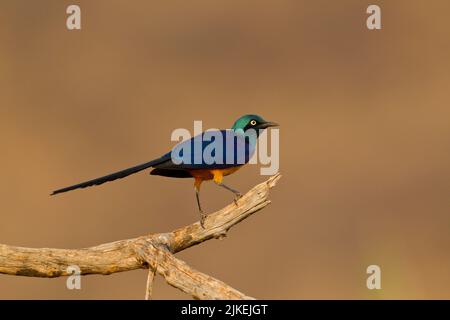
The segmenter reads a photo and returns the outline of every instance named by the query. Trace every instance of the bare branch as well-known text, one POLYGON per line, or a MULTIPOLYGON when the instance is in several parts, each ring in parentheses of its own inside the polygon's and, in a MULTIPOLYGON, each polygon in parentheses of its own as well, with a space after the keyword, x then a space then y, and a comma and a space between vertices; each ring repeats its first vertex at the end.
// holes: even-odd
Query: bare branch
POLYGON ((156 273, 156 270, 153 268, 149 268, 147 280, 146 291, 145 300, 150 300, 152 296, 152 291, 154 278, 156 273))
POLYGON ((167 283, 192 296, 197 299, 247 299, 254 299, 242 293, 220 281, 214 278, 196 270, 190 267, 184 262, 178 259, 167 250, 158 248, 152 243, 141 239, 137 245, 137 251, 141 258, 148 263, 151 269, 156 269, 157 273, 164 277, 167 283))
POLYGON ((199 299, 246 299, 250 298, 220 281, 193 269, 183 262, 173 256, 173 254, 210 239, 224 237, 230 228, 271 203, 268 199, 269 191, 277 182, 280 178, 281 174, 276 174, 264 182, 254 187, 235 203, 231 204, 220 210, 209 215, 205 222, 205 230, 197 222, 170 232, 144 236, 137 238, 117 241, 83 249, 24 248, 0 244, 0 273, 9 275, 52 278, 71 275, 67 270, 67 266, 76 265, 80 268, 82 275, 93 274, 108 274, 138 269, 149 268, 149 275, 146 296, 150 297, 153 277, 150 273, 156 272, 164 277, 168 283, 199 299))

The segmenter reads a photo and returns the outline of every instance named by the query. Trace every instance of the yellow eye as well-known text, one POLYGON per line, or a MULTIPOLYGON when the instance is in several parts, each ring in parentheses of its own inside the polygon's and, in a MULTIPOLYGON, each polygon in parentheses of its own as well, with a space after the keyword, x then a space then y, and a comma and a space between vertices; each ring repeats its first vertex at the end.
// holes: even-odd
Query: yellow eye
POLYGON ((250 123, 252 126, 256 125, 257 121, 256 123, 256 120, 251 120, 250 123))

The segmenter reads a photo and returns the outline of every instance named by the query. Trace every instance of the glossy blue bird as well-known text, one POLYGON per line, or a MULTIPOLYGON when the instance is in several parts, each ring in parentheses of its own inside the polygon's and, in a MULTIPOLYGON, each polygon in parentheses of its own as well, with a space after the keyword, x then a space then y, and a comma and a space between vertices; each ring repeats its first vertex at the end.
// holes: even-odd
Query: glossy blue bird
POLYGON ((195 178, 194 185, 198 207, 201 214, 201 224, 203 228, 206 216, 201 207, 200 200, 200 187, 203 181, 212 180, 218 185, 234 193, 236 200, 241 197, 241 193, 223 183, 223 177, 232 174, 248 163, 254 153, 258 138, 261 130, 279 125, 273 122, 266 121, 258 115, 250 114, 241 117, 235 122, 231 129, 223 130, 206 131, 199 135, 178 144, 169 152, 160 157, 145 163, 98 178, 53 191, 52 195, 100 184, 122 178, 149 168, 154 168, 149 174, 177 178, 195 178))

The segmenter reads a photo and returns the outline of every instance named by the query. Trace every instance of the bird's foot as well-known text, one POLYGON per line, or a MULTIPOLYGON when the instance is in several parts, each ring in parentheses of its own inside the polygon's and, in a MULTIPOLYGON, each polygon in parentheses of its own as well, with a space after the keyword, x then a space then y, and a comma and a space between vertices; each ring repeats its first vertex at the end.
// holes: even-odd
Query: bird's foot
POLYGON ((240 193, 235 193, 235 195, 234 202, 237 207, 238 205, 238 201, 241 197, 242 199, 242 194, 240 193))
POLYGON ((207 214, 202 211, 203 212, 199 212, 201 213, 200 223, 202 228, 205 229, 205 223, 207 216, 207 214))

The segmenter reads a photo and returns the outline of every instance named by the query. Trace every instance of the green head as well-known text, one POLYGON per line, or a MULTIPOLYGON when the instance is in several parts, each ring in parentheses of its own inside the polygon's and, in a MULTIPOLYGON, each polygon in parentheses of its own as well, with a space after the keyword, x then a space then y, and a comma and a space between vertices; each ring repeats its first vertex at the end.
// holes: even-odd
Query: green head
POLYGON ((253 129, 255 130, 257 135, 259 135, 259 130, 262 130, 267 128, 270 127, 278 126, 278 124, 273 122, 270 122, 265 120, 260 116, 253 114, 249 114, 241 117, 233 124, 232 129, 235 130, 242 130, 245 132, 249 129, 253 129))

